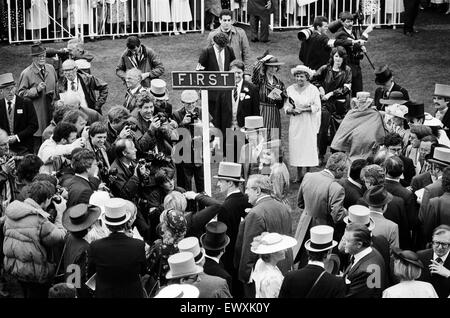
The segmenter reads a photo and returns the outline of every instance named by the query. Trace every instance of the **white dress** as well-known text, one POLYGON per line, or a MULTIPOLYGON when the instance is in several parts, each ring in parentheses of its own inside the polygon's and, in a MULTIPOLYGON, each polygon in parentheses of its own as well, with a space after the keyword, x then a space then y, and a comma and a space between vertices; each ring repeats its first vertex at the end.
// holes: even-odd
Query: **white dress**
POLYGON ((403 0, 386 0, 385 5, 385 10, 386 14, 395 14, 399 13, 404 12, 404 7, 403 0))
POLYGON ((151 10, 150 8, 151 15, 150 19, 151 21, 156 23, 161 22, 172 22, 170 5, 169 0, 151 0, 150 4, 151 6, 151 10))
POLYGON ((439 298, 434 288, 430 283, 421 281, 417 281, 413 280, 414 281, 404 281, 397 284, 384 290, 382 297, 385 298, 439 298))
MULTIPOLYGON (((320 93, 316 86, 308 84, 300 91, 295 83, 287 88, 287 95, 292 98, 297 108, 307 106, 311 106, 311 112, 304 112, 294 116, 290 115, 289 134, 289 157, 290 165, 298 167, 313 167, 319 164, 318 158, 317 139, 317 134, 319 130, 321 117, 321 110, 320 93)), ((288 101, 284 106, 285 111, 291 107, 288 101)))
POLYGON ((187 22, 192 21, 192 17, 190 5, 188 0, 172 0, 171 7, 172 22, 187 22))
POLYGON ((279 293, 284 277, 278 267, 265 262, 261 259, 258 259, 252 272, 250 278, 250 280, 255 282, 256 298, 278 298, 279 293))
POLYGON ((49 17, 48 5, 47 0, 32 0, 31 4, 31 8, 26 10, 25 28, 28 30, 38 30, 43 28, 47 28, 50 22, 49 17))

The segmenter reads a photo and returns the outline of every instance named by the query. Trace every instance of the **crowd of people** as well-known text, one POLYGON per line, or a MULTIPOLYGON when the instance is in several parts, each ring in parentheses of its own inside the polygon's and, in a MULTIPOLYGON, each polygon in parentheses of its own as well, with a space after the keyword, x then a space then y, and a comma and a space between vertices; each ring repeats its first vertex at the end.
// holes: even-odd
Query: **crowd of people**
POLYGON ((70 42, 67 49, 51 50, 38 43, 31 46, 31 63, 16 80, 11 72, 0 75, 0 180, 1 260, 0 295, 31 298, 59 297, 102 298, 180 297, 221 298, 449 297, 450 293, 450 130, 450 85, 437 84, 431 93, 435 114, 425 113, 424 103, 411 100, 407 89, 395 82, 393 71, 386 65, 375 70, 377 89, 372 100, 370 92, 364 92, 360 64, 372 27, 357 35, 353 30, 354 15, 344 11, 334 23, 336 36, 329 38, 327 18, 317 16, 312 30, 299 31, 301 64, 291 69, 293 85, 286 85, 277 73, 284 63, 267 51, 253 63, 249 59, 249 45, 245 32, 231 24, 233 12, 223 9, 219 16, 221 24, 208 39, 208 47, 201 51, 197 66, 198 71, 233 71, 237 85, 230 90, 209 93, 209 114, 202 114, 196 90, 183 90, 180 105, 172 105, 166 83, 160 77, 165 71, 163 58, 133 35, 129 37, 115 72, 125 85, 123 101, 108 101, 108 85, 91 70, 92 55, 84 49, 82 43, 70 42), (226 200, 221 202, 205 193, 201 145, 203 137, 197 129, 207 120, 215 132, 210 140, 212 156, 218 149, 224 153, 213 179, 226 200), (288 198, 291 182, 300 184, 295 207, 288 198), (281 134, 281 110, 289 117, 288 137, 281 134), (288 164, 297 169, 296 180, 290 180, 288 164), (295 233, 293 227, 298 207, 302 210, 295 233), (56 66, 47 63, 47 57, 58 55, 56 66), (19 286, 20 294, 12 294, 12 286, 19 286), (289 148, 289 163, 282 152, 289 148))

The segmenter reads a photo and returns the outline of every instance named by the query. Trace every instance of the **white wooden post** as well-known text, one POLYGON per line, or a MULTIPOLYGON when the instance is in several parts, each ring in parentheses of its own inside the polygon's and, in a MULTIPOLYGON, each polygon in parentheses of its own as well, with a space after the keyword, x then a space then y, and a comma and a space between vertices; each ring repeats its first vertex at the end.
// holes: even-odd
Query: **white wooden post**
POLYGON ((210 137, 209 128, 210 123, 209 119, 208 98, 208 90, 201 90, 202 117, 203 147, 203 159, 204 181, 204 188, 206 193, 210 196, 212 195, 211 178, 211 165, 210 146, 209 141, 210 137))

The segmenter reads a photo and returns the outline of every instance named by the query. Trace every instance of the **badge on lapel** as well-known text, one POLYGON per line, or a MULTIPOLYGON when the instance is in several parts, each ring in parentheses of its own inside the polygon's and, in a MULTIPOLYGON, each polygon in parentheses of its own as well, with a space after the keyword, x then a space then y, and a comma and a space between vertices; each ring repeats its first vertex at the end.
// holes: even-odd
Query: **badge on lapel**
POLYGON ((23 114, 23 109, 17 109, 17 114, 23 114))

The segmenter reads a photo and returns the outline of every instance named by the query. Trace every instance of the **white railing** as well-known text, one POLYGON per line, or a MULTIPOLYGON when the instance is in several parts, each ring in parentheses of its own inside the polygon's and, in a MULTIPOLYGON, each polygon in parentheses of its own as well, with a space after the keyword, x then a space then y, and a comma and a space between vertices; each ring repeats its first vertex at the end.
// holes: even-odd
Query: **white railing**
POLYGON ((25 8, 25 0, 8 0, 8 30, 10 43, 45 41, 55 41, 73 38, 80 35, 91 38, 109 36, 113 38, 135 34, 139 35, 152 34, 168 34, 178 32, 182 33, 189 32, 204 32, 204 0, 189 0, 189 10, 176 10, 170 7, 170 0, 159 1, 155 0, 33 0, 31 8, 25 8))
MULTIPOLYGON (((385 0, 382 7, 380 0, 292 0, 272 0, 272 5, 276 5, 276 12, 271 15, 271 29, 295 29, 308 27, 312 25, 316 16, 326 16, 331 21, 337 20, 340 12, 347 11, 354 13, 360 9, 363 13, 363 18, 362 25, 373 24, 381 26, 394 26, 401 25, 400 15, 404 11, 403 4, 403 0, 385 0)), ((249 25, 249 16, 247 12, 247 0, 242 0, 239 4, 235 0, 231 0, 231 5, 235 10, 235 18, 238 23, 249 25)))

